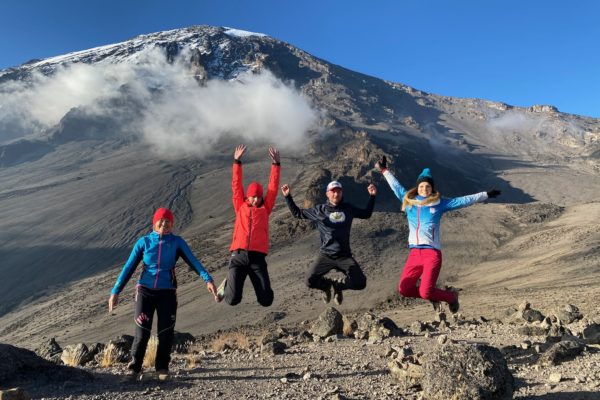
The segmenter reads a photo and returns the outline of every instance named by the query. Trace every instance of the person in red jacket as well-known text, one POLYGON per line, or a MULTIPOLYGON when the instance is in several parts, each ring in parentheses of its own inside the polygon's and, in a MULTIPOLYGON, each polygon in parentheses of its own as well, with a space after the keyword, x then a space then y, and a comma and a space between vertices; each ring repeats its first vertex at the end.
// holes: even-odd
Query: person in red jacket
POLYGON ((227 277, 219 287, 217 294, 219 301, 223 300, 230 305, 237 305, 242 301, 243 288, 246 277, 250 278, 259 304, 265 307, 272 305, 274 295, 271 286, 267 268, 266 257, 268 253, 269 241, 269 217, 275 204, 280 178, 280 159, 279 150, 269 146, 269 155, 272 160, 269 182, 266 193, 263 197, 263 188, 260 183, 252 182, 248 185, 245 195, 242 180, 242 167, 241 158, 246 150, 246 145, 240 145, 235 148, 232 179, 233 205, 236 214, 232 243, 230 247, 231 255, 227 277))

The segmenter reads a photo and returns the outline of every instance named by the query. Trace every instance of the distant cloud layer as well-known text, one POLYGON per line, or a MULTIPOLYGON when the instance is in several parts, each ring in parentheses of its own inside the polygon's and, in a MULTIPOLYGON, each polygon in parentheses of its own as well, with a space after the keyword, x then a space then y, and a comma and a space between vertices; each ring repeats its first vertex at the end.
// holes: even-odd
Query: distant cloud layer
POLYGON ((183 155, 203 156, 211 151, 211 145, 225 135, 241 136, 243 140, 265 140, 281 148, 297 147, 302 143, 307 132, 317 128, 321 116, 294 87, 284 84, 269 72, 241 74, 236 81, 211 80, 201 86, 183 60, 187 59, 185 53, 173 63, 168 63, 162 50, 154 50, 139 54, 137 64, 76 64, 59 67, 51 77, 36 73, 29 82, 8 82, 0 85, 0 143, 29 133, 38 133, 57 124, 68 111, 76 107, 83 108, 88 115, 112 116, 121 114, 112 100, 127 97, 128 101, 143 105, 140 117, 127 122, 126 131, 140 134, 162 157, 177 157, 183 155))

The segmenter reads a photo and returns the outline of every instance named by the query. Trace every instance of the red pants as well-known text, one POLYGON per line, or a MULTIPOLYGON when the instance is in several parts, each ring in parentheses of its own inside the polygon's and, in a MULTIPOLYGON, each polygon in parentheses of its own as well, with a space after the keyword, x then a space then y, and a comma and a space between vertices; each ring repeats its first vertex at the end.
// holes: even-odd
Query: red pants
POLYGON ((398 286, 398 290, 401 295, 407 297, 417 297, 433 301, 442 301, 448 303, 455 301, 455 294, 451 291, 436 288, 436 283, 441 269, 442 259, 441 251, 434 249, 421 249, 415 248, 410 250, 409 255, 404 267, 398 286), (421 281, 417 288, 416 284, 420 277, 421 281))

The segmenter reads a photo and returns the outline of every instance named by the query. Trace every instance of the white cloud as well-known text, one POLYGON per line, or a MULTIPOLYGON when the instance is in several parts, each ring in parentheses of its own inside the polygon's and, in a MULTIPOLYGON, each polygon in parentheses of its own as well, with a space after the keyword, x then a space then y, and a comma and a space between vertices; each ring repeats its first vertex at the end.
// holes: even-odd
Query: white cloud
POLYGON ((268 72, 242 74, 235 81, 212 80, 200 86, 185 62, 188 58, 185 51, 174 63, 168 63, 162 50, 154 50, 139 53, 135 63, 75 64, 58 68, 51 77, 36 73, 29 82, 10 82, 0 85, 0 142, 17 136, 37 132, 57 124, 71 108, 80 107, 93 114, 104 115, 118 115, 106 100, 120 98, 122 89, 126 84, 128 96, 144 105, 141 118, 128 128, 134 133, 139 133, 161 156, 168 157, 187 155, 201 156, 211 151, 211 145, 224 135, 237 135, 246 140, 265 140, 281 148, 299 147, 309 130, 316 129, 320 118, 319 112, 312 108, 309 101, 293 87, 285 84, 268 72))

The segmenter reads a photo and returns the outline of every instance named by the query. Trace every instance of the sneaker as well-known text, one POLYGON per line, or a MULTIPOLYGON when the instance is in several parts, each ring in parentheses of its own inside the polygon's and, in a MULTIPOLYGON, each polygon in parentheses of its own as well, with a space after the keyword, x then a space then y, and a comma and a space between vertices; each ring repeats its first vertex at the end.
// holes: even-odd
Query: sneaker
POLYGON ((138 381, 140 380, 141 372, 134 369, 135 365, 133 361, 128 364, 127 365, 127 370, 123 379, 124 382, 133 382, 138 381))
POLYGON ((327 304, 331 301, 332 296, 331 289, 331 285, 330 285, 326 288, 328 289, 323 289, 322 298, 323 302, 327 304))
POLYGON ((459 310, 460 306, 459 301, 459 293, 457 290, 453 289, 452 291, 453 291, 455 295, 455 299, 453 302, 449 303, 449 311, 454 314, 456 314, 459 310))
POLYGON ((170 374, 168 370, 157 370, 156 373, 157 373, 157 377, 159 381, 166 381, 170 380, 170 374))
POLYGON ((333 288, 334 292, 333 296, 334 300, 334 303, 337 305, 341 305, 343 301, 343 290, 338 287, 340 286, 334 283, 333 288))
POLYGON ((225 289, 227 281, 226 277, 222 282, 217 289, 217 301, 220 302, 223 300, 225 293, 225 289))

